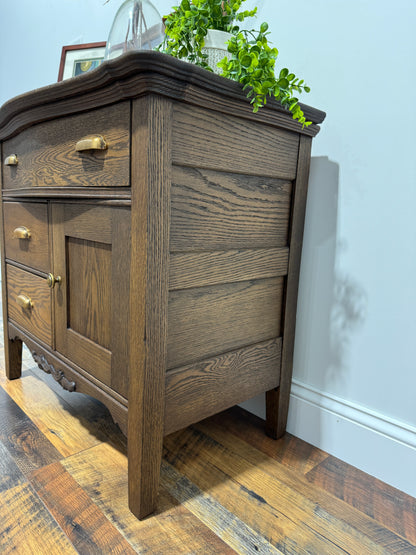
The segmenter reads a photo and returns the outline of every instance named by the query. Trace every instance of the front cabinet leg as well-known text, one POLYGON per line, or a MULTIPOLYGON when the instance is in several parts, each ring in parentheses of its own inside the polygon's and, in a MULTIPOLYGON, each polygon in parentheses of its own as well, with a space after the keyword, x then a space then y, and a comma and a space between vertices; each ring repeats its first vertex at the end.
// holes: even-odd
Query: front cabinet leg
POLYGON ((22 341, 17 338, 13 340, 6 338, 4 347, 6 376, 10 380, 16 379, 21 377, 22 369, 22 341))

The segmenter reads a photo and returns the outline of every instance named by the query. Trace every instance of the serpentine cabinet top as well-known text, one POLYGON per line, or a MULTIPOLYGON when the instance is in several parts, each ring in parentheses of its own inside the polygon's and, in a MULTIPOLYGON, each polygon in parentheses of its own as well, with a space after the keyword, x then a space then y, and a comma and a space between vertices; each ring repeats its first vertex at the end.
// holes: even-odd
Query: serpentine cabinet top
POLYGON ((0 140, 7 139, 26 128, 39 122, 108 105, 121 100, 139 97, 145 94, 156 94, 228 114, 237 114, 241 117, 277 126, 310 136, 315 136, 319 130, 318 124, 324 120, 326 113, 301 103, 306 118, 314 123, 303 129, 297 121, 293 120, 291 114, 276 101, 271 100, 255 115, 239 83, 221 77, 197 66, 158 52, 148 51, 132 51, 112 60, 102 63, 100 67, 86 74, 44 87, 13 98, 4 104, 0 110, 0 140))

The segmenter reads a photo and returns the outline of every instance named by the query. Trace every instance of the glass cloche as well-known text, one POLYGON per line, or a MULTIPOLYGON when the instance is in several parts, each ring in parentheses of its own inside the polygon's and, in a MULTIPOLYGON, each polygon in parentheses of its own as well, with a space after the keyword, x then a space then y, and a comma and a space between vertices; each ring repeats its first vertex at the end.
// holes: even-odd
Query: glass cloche
POLYGON ((118 10, 111 28, 108 39, 104 58, 105 60, 114 58, 130 50, 151 50, 158 46, 164 39, 164 25, 161 16, 153 4, 148 0, 125 0, 118 10))

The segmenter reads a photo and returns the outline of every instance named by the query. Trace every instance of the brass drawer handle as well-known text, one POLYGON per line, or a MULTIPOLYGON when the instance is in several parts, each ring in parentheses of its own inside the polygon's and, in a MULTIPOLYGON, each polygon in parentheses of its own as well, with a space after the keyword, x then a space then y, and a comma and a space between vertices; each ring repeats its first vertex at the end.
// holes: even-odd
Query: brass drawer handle
POLYGON ((27 296, 23 294, 21 294, 17 296, 16 301, 18 305, 22 308, 26 310, 30 310, 33 306, 33 304, 30 298, 30 297, 27 296))
POLYGON ((98 135, 97 136, 87 137, 80 140, 76 143, 76 151, 97 150, 103 150, 107 149, 107 144, 105 140, 102 136, 98 135))
POLYGON ((58 283, 58 285, 61 281, 61 276, 55 276, 51 273, 49 273, 47 279, 47 284, 50 289, 54 288, 56 283, 58 283))
POLYGON ((31 236, 30 230, 24 226, 20 226, 16 228, 15 228, 13 232, 13 238, 28 240, 31 236))
POLYGON ((13 155, 10 155, 5 159, 4 164, 6 166, 16 166, 18 163, 18 159, 16 154, 11 154, 13 155))

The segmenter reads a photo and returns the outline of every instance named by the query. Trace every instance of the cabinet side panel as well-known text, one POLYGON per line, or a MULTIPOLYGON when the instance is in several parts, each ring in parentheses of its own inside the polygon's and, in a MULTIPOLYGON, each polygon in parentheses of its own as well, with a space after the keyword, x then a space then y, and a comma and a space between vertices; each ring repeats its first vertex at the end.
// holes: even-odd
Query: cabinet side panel
POLYGON ((296 174, 299 134, 207 110, 195 107, 187 106, 177 103, 174 110, 173 159, 174 164, 231 172, 277 177, 292 180, 296 174))
POLYGON ((166 413, 165 434, 171 433, 241 402, 270 388, 278 386, 280 374, 281 337, 233 351, 181 368, 168 372, 166 379, 166 413))
POLYGON ((168 368, 173 368, 238 348, 280 336, 280 318, 283 283, 283 277, 196 288, 170 292, 169 303, 168 368))
MULTIPOLYGON (((287 246, 291 193, 291 182, 274 178, 223 172, 178 166, 174 166, 172 180, 171 221, 170 252, 200 251, 274 247, 287 246)), ((199 162, 204 164, 202 157, 199 162)))

